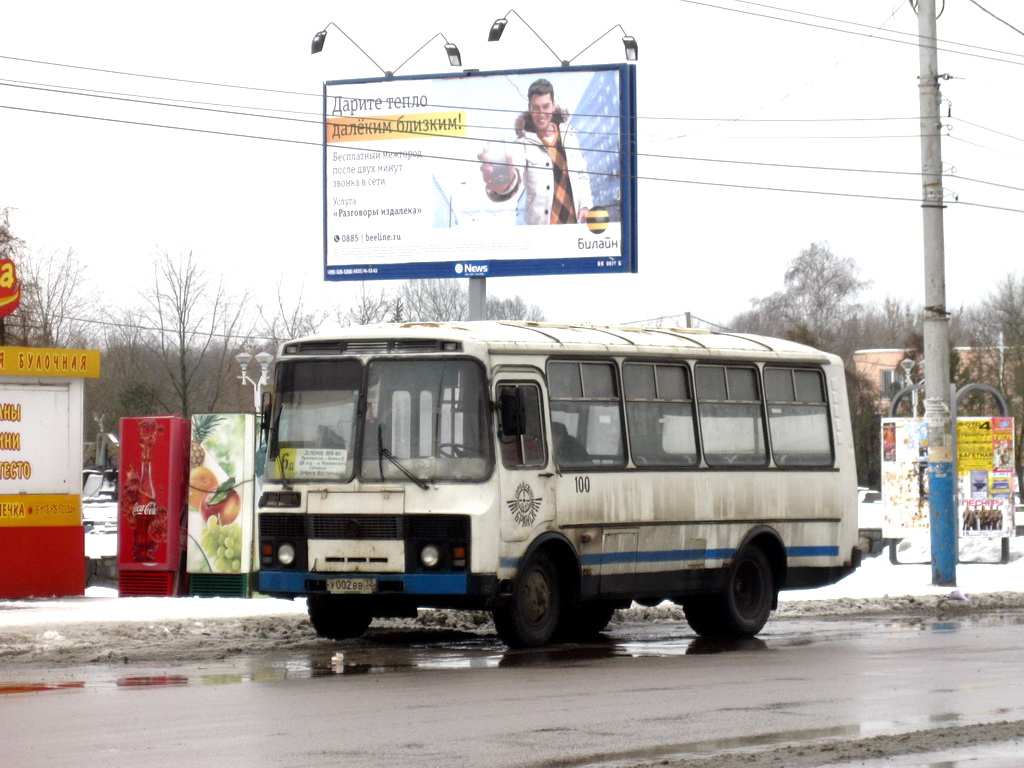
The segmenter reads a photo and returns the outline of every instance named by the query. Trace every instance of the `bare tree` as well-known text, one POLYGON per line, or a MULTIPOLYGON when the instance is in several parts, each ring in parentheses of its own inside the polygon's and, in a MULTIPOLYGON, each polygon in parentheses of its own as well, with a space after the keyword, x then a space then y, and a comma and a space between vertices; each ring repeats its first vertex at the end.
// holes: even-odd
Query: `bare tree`
POLYGON ((214 410, 225 395, 225 384, 232 380, 232 391, 227 395, 232 402, 237 402, 237 388, 233 384, 234 355, 239 349, 238 341, 252 337, 253 323, 244 315, 249 293, 231 295, 222 278, 215 279, 199 265, 191 251, 187 256, 174 258, 164 251, 154 260, 153 284, 142 296, 145 306, 141 314, 146 349, 155 353, 159 374, 170 384, 174 402, 163 402, 164 406, 186 417, 197 411, 214 410))
POLYGON ((527 305, 526 301, 520 296, 516 295, 512 298, 504 299, 488 296, 486 303, 487 319, 492 320, 516 320, 538 322, 544 321, 544 314, 537 305, 527 305))
POLYGON ((0 258, 14 258, 20 251, 24 244, 22 240, 14 235, 10 228, 9 216, 11 209, 7 207, 0 208, 0 258))
POLYGON ((777 329, 773 334, 820 347, 846 358, 857 345, 850 332, 862 307, 854 299, 869 283, 858 278, 859 269, 853 259, 835 255, 826 243, 813 243, 788 264, 784 276, 784 289, 765 298, 752 300, 752 311, 733 320, 729 326, 761 333, 768 329, 777 329))
POLYGON ((291 309, 285 306, 282 289, 282 284, 279 279, 277 286, 277 306, 272 309, 259 305, 258 311, 263 327, 260 332, 261 336, 270 342, 274 352, 277 346, 284 341, 311 335, 316 333, 328 317, 328 312, 321 310, 304 310, 305 304, 303 300, 304 286, 300 288, 299 295, 291 309))
POLYGON ((96 292, 91 289, 87 265, 80 260, 71 247, 62 253, 55 251, 45 254, 23 248, 17 269, 22 289, 20 306, 6 330, 22 345, 64 348, 79 348, 88 346, 96 341, 93 329, 97 318, 96 292))
POLYGON ((338 323, 343 326, 371 324, 383 322, 390 320, 396 305, 396 299, 390 295, 384 287, 378 291, 368 291, 366 281, 360 283, 359 290, 353 306, 346 310, 337 312, 335 316, 338 323))
POLYGON ((397 298, 403 303, 405 319, 412 321, 432 321, 437 322, 465 320, 468 316, 468 293, 456 279, 437 279, 435 280, 413 280, 405 282, 399 290, 397 298))

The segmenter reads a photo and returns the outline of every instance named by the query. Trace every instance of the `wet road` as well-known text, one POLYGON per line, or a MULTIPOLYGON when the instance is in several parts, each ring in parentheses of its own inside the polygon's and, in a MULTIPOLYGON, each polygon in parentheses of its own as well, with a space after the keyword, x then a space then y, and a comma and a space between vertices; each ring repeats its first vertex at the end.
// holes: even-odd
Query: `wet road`
MULTIPOLYGON (((1024 625, 1019 614, 943 622, 882 619, 850 621, 775 619, 760 638, 733 644, 698 641, 685 626, 674 623, 615 629, 599 644, 510 652, 493 639, 446 633, 392 634, 297 654, 248 656, 206 663, 0 670, 0 740, 4 766, 164 766, 194 764, 225 766, 580 766, 652 764, 729 766, 730 755, 742 766, 826 766, 844 754, 840 745, 870 740, 869 758, 903 754, 908 744, 890 735, 932 729, 971 736, 993 722, 1024 720, 1024 625), (816 759, 807 745, 824 745, 834 760, 816 759), (786 744, 794 756, 783 763, 770 752, 786 744)), ((988 768, 1019 765, 1021 744, 1009 749, 1003 741, 959 752, 939 763, 927 756, 904 758, 895 765, 988 768)))

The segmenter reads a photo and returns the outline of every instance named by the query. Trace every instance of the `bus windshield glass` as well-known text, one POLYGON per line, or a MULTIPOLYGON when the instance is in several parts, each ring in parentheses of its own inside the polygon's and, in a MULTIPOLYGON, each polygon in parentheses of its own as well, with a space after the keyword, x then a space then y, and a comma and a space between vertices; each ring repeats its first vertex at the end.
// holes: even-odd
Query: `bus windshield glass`
POLYGON ((397 482, 480 481, 490 476, 494 463, 489 439, 486 385, 481 365, 469 360, 388 359, 371 361, 367 373, 367 401, 364 413, 360 476, 363 480, 397 482))
POLYGON ((357 406, 362 376, 362 364, 355 360, 299 360, 279 363, 275 383, 278 407, 266 470, 267 478, 291 480, 329 480, 338 481, 351 479, 355 464, 353 457, 357 406))

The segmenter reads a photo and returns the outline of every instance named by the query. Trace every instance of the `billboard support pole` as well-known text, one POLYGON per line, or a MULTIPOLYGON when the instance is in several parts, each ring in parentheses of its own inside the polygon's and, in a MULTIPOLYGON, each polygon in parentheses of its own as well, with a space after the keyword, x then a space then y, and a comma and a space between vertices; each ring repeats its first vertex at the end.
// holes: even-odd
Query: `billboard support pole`
POLYGON ((937 55, 936 0, 919 0, 917 7, 919 26, 919 76, 925 288, 924 324, 926 416, 928 424, 928 465, 930 530, 932 561, 932 584, 939 586, 955 586, 958 555, 958 536, 954 495, 954 465, 951 418, 949 344, 949 313, 946 308, 943 219, 944 200, 942 183, 940 94, 937 55))
POLYGON ((469 321, 486 320, 486 277, 469 277, 469 321))

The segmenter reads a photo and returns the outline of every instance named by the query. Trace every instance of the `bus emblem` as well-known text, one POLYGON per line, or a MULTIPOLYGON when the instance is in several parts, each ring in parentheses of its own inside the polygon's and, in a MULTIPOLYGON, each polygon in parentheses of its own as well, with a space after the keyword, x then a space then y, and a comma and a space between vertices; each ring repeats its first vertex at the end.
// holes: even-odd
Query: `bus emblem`
POLYGON ((532 526, 536 520, 542 499, 534 496, 532 489, 527 483, 520 483, 515 492, 515 498, 506 502, 510 511, 518 523, 523 526, 532 526))

